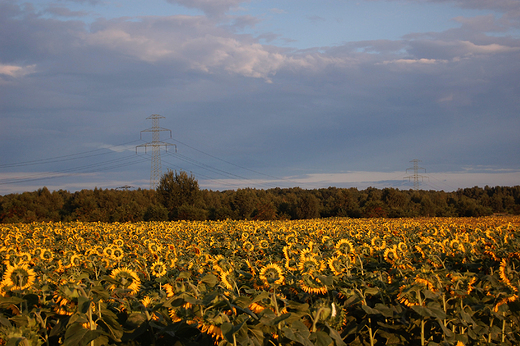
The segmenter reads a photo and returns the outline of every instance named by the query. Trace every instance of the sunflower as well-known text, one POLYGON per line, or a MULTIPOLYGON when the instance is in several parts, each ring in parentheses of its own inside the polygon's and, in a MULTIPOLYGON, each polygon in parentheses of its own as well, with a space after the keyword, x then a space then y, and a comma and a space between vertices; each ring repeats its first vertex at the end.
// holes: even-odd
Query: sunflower
POLYGON ((116 281, 108 288, 112 291, 118 289, 129 290, 129 295, 135 295, 139 290, 141 285, 141 281, 138 276, 136 272, 126 267, 118 268, 113 270, 110 277, 116 281))
POLYGON ((252 252, 254 249, 254 245, 249 241, 245 241, 242 246, 243 250, 247 252, 252 252))
POLYGON ((166 292, 167 296, 167 298, 170 298, 174 296, 175 294, 174 289, 173 291, 173 286, 171 284, 167 283, 162 286, 166 292))
POLYGON ((416 305, 420 305, 421 301, 420 292, 418 288, 413 286, 414 285, 407 284, 409 285, 404 285, 399 288, 399 292, 397 298, 398 301, 403 304, 409 307, 415 306, 416 305))
POLYGON ((19 258, 21 262, 25 263, 29 263, 31 260, 31 254, 27 252, 20 252, 18 255, 19 258))
POLYGON ((283 272, 281 268, 276 264, 271 263, 265 266, 260 270, 260 274, 259 276, 266 286, 268 286, 274 284, 279 284, 283 283, 284 279, 283 272))
POLYGON ((122 247, 124 246, 124 242, 123 239, 119 238, 113 241, 113 245, 116 247, 122 247))
POLYGON ((498 312, 499 307, 504 304, 515 301, 518 299, 518 295, 514 294, 514 295, 506 297, 500 300, 495 306, 493 310, 496 312, 498 312))
POLYGON ((261 241, 260 239, 259 246, 261 249, 265 249, 269 248, 269 243, 266 239, 262 239, 261 241))
POLYGON ((355 249, 351 241, 347 239, 341 239, 336 243, 335 247, 337 252, 339 252, 345 255, 352 254, 356 253, 355 252, 355 249))
POLYGON ((374 236, 371 240, 371 244, 374 249, 374 250, 378 251, 383 250, 386 248, 386 241, 382 239, 378 236, 374 236))
POLYGON ((41 251, 40 258, 45 261, 49 262, 53 260, 54 256, 51 250, 47 249, 41 249, 41 251))
POLYGON ((80 266, 83 262, 82 256, 81 258, 80 255, 74 254, 70 259, 70 264, 73 266, 80 266))
POLYGON ((338 276, 340 275, 351 266, 351 262, 350 257, 343 255, 338 255, 333 257, 332 257, 328 260, 327 264, 330 269, 334 274, 334 275, 338 276))
POLYGON ((217 270, 220 272, 225 272, 229 271, 233 269, 233 267, 226 258, 222 255, 218 255, 213 258, 213 269, 217 270))
POLYGON ((513 290, 513 291, 518 292, 518 290, 511 282, 507 276, 507 272, 506 272, 508 268, 506 259, 502 259, 500 264, 499 271, 499 276, 502 282, 506 284, 507 286, 513 290))
POLYGON ((298 269, 303 273, 311 273, 315 271, 319 271, 324 269, 326 267, 320 263, 316 258, 312 257, 308 257, 308 258, 300 260, 298 264, 298 269))
POLYGON ((152 254, 156 254, 161 251, 161 246, 153 242, 149 242, 148 245, 148 249, 152 254))
POLYGON ((384 252, 384 259, 387 263, 394 264, 397 259, 398 261, 399 257, 399 256, 397 252, 397 248, 395 247, 389 248, 391 247, 387 248, 386 248, 384 252))
POLYGON ((292 234, 288 234, 285 238, 285 242, 288 244, 286 245, 291 245, 297 243, 297 238, 295 234, 291 233, 292 234))
POLYGON ((229 290, 233 290, 235 284, 234 276, 231 271, 227 272, 222 272, 220 275, 221 281, 225 287, 225 288, 229 290))
POLYGON ((11 266, 8 265, 1 284, 3 287, 3 285, 11 287, 11 289, 20 290, 24 290, 31 287, 35 281, 35 273, 33 269, 30 269, 26 263, 22 263, 22 264, 11 266))
POLYGON ((114 260, 118 261, 118 262, 122 260, 124 256, 124 252, 121 247, 113 247, 112 255, 111 256, 114 260))
POLYGON ((218 341, 223 339, 223 334, 221 328, 215 325, 211 324, 205 324, 205 323, 199 328, 202 333, 205 333, 209 335, 214 339, 215 339, 215 344, 218 344, 218 341))
POLYGON ((161 261, 155 261, 151 266, 151 270, 153 275, 157 277, 161 277, 165 275, 166 273, 167 272, 165 263, 161 261))
POLYGON ((304 274, 299 282, 302 289, 306 292, 310 294, 326 294, 328 291, 327 286, 321 282, 319 278, 311 274, 304 274))
POLYGON ((109 247, 104 248, 103 253, 106 257, 112 257, 114 252, 114 248, 111 246, 107 246, 109 247))

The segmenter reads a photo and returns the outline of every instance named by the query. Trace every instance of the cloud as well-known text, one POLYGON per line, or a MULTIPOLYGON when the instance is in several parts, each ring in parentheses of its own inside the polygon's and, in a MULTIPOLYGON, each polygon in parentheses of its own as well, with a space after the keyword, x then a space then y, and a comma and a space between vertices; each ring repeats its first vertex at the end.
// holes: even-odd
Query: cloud
POLYGON ((45 8, 45 12, 50 14, 62 17, 84 17, 88 15, 89 13, 85 11, 72 11, 68 8, 67 7, 55 6, 51 6, 46 9, 45 8))
POLYGON ((268 10, 270 11, 269 12, 276 14, 285 14, 288 12, 282 9, 276 8, 272 8, 268 10))
POLYGON ((326 19, 317 15, 313 15, 311 16, 307 16, 307 19, 310 21, 314 24, 316 24, 320 22, 325 22, 326 20, 326 19))
POLYGON ((207 15, 211 17, 221 17, 231 9, 236 8, 242 3, 249 2, 244 0, 165 0, 170 3, 175 3, 184 6, 188 8, 193 8, 198 9, 202 11, 207 15))
POLYGON ((0 74, 6 75, 15 78, 23 77, 24 76, 35 72, 36 68, 35 64, 31 65, 23 66, 10 65, 0 64, 0 74))

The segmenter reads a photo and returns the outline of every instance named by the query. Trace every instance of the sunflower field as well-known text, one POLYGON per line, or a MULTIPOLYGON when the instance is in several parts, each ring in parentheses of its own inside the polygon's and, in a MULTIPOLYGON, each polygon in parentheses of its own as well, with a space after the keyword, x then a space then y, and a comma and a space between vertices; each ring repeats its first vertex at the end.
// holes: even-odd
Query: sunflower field
POLYGON ((478 218, 362 219, 341 218, 286 221, 239 221, 108 223, 54 223, 4 224, 0 226, 2 271, 0 287, 0 345, 262 345, 520 345, 520 303, 518 297, 520 285, 520 216, 478 218))

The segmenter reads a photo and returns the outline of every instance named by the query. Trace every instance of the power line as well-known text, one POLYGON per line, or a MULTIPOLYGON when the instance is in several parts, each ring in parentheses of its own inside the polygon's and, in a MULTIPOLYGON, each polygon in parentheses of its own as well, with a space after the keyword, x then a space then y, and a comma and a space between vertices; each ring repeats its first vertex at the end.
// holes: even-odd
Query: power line
POLYGON ((100 150, 109 149, 119 147, 133 143, 134 143, 140 140, 135 140, 126 143, 110 146, 73 154, 64 155, 42 159, 18 162, 7 164, 0 165, 0 169, 24 166, 38 165, 52 163, 61 162, 79 159, 109 154, 114 153, 111 151, 105 153, 91 154, 100 150), (91 155, 85 155, 90 153, 91 155))
POLYGON ((167 149, 168 146, 175 146, 175 144, 160 141, 160 131, 170 131, 170 139, 172 136, 172 131, 161 127, 159 127, 159 119, 164 119, 164 117, 157 114, 153 114, 145 119, 152 119, 152 127, 148 129, 141 131, 140 135, 141 137, 143 132, 152 132, 152 142, 150 142, 136 146, 136 154, 139 147, 144 147, 146 152, 147 147, 152 147, 151 173, 150 176, 150 189, 155 189, 158 184, 162 174, 160 152, 160 147, 163 146, 167 149))
POLYGON ((420 184, 419 180, 423 182, 424 178, 428 178, 427 176, 419 175, 418 172, 420 169, 425 171, 425 169, 421 167, 418 166, 418 162, 421 162, 421 160, 416 159, 409 161, 413 163, 413 167, 406 169, 406 173, 409 170, 413 169, 414 173, 414 174, 410 176, 404 177, 404 179, 409 179, 409 182, 413 177, 414 185, 414 190, 418 190, 420 185, 420 184))

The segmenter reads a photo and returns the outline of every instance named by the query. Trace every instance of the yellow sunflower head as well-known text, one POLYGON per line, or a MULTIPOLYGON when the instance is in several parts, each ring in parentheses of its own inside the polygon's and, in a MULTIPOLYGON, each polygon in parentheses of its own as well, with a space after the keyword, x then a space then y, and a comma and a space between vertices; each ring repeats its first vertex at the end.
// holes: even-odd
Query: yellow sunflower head
POLYGON ((23 263, 18 265, 12 266, 8 266, 6 272, 4 273, 3 280, 1 284, 3 286, 9 287, 15 290, 24 290, 31 287, 35 281, 35 273, 33 269, 30 269, 26 263, 23 263))
POLYGON ((356 253, 355 252, 355 249, 351 241, 347 239, 341 239, 335 244, 336 251, 338 251, 345 255, 352 254, 356 253))
POLYGON ((128 290, 128 294, 133 296, 133 295, 137 294, 139 290, 141 285, 141 281, 139 277, 136 272, 126 267, 118 268, 113 270, 110 277, 116 281, 108 288, 112 291, 118 290, 128 290))
POLYGON ((167 268, 165 263, 161 261, 157 261, 153 263, 151 267, 152 274, 157 277, 161 277, 165 275, 167 271, 167 268))
POLYGON ((277 285, 282 284, 284 280, 283 271, 277 264, 269 264, 261 268, 259 276, 266 286, 269 286, 275 284, 277 285))

